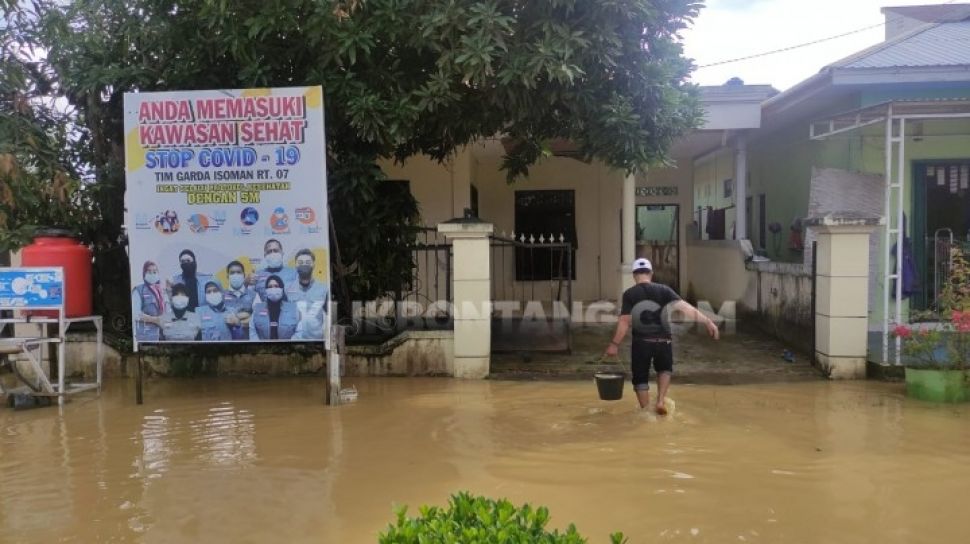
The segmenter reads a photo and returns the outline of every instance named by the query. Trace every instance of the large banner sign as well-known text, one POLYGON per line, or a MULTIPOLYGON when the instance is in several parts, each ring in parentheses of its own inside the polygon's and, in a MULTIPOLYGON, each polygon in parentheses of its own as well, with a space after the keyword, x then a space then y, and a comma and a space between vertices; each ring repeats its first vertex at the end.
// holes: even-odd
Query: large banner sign
POLYGON ((287 88, 126 94, 124 100, 129 254, 133 290, 131 294, 135 343, 180 342, 325 342, 328 328, 329 275, 328 220, 322 93, 321 87, 287 88))

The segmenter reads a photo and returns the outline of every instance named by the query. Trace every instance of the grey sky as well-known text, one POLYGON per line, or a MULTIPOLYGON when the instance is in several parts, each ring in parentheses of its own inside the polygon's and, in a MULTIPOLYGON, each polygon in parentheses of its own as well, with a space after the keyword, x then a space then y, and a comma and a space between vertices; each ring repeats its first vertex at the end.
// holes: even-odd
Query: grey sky
MULTIPOLYGON (((879 8, 888 6, 932 4, 946 1, 872 0, 709 0, 692 28, 684 33, 686 52, 699 66, 807 42, 881 23, 885 20, 879 8)), ((750 84, 771 84, 782 91, 817 72, 826 65, 883 40, 884 30, 882 26, 819 44, 750 60, 698 69, 693 78, 697 84, 718 85, 735 76, 750 84)))

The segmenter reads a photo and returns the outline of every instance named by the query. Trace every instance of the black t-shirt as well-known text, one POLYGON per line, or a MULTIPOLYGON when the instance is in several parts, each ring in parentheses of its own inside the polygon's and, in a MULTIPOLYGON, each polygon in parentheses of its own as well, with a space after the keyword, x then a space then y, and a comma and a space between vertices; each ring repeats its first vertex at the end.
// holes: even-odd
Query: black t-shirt
POLYGON ((668 317, 664 309, 668 304, 681 300, 680 296, 670 287, 663 284, 649 282, 647 283, 638 283, 624 292, 622 299, 621 315, 631 315, 632 321, 633 335, 635 339, 671 339, 671 331, 668 317))

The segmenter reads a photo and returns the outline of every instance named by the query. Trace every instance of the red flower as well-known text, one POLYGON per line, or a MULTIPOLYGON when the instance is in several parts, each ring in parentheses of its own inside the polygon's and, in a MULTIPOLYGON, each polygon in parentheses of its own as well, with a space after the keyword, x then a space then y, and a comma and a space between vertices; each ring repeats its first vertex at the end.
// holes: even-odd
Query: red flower
POLYGON ((958 332, 966 333, 970 332, 970 312, 967 312, 954 310, 951 315, 952 323, 958 332))
POLYGON ((912 335, 912 331, 910 328, 903 325, 899 325, 894 328, 892 332, 893 335, 900 338, 908 338, 912 335))

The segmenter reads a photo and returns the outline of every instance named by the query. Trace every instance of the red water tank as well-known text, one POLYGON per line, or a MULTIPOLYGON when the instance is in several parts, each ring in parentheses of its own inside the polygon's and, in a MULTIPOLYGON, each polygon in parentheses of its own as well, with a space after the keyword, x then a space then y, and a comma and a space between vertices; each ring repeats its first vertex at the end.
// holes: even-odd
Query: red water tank
POLYGON ((32 244, 25 247, 21 252, 22 266, 29 267, 59 266, 64 268, 65 284, 65 317, 77 317, 92 315, 92 251, 83 245, 68 231, 60 229, 39 229, 35 234, 32 244))

